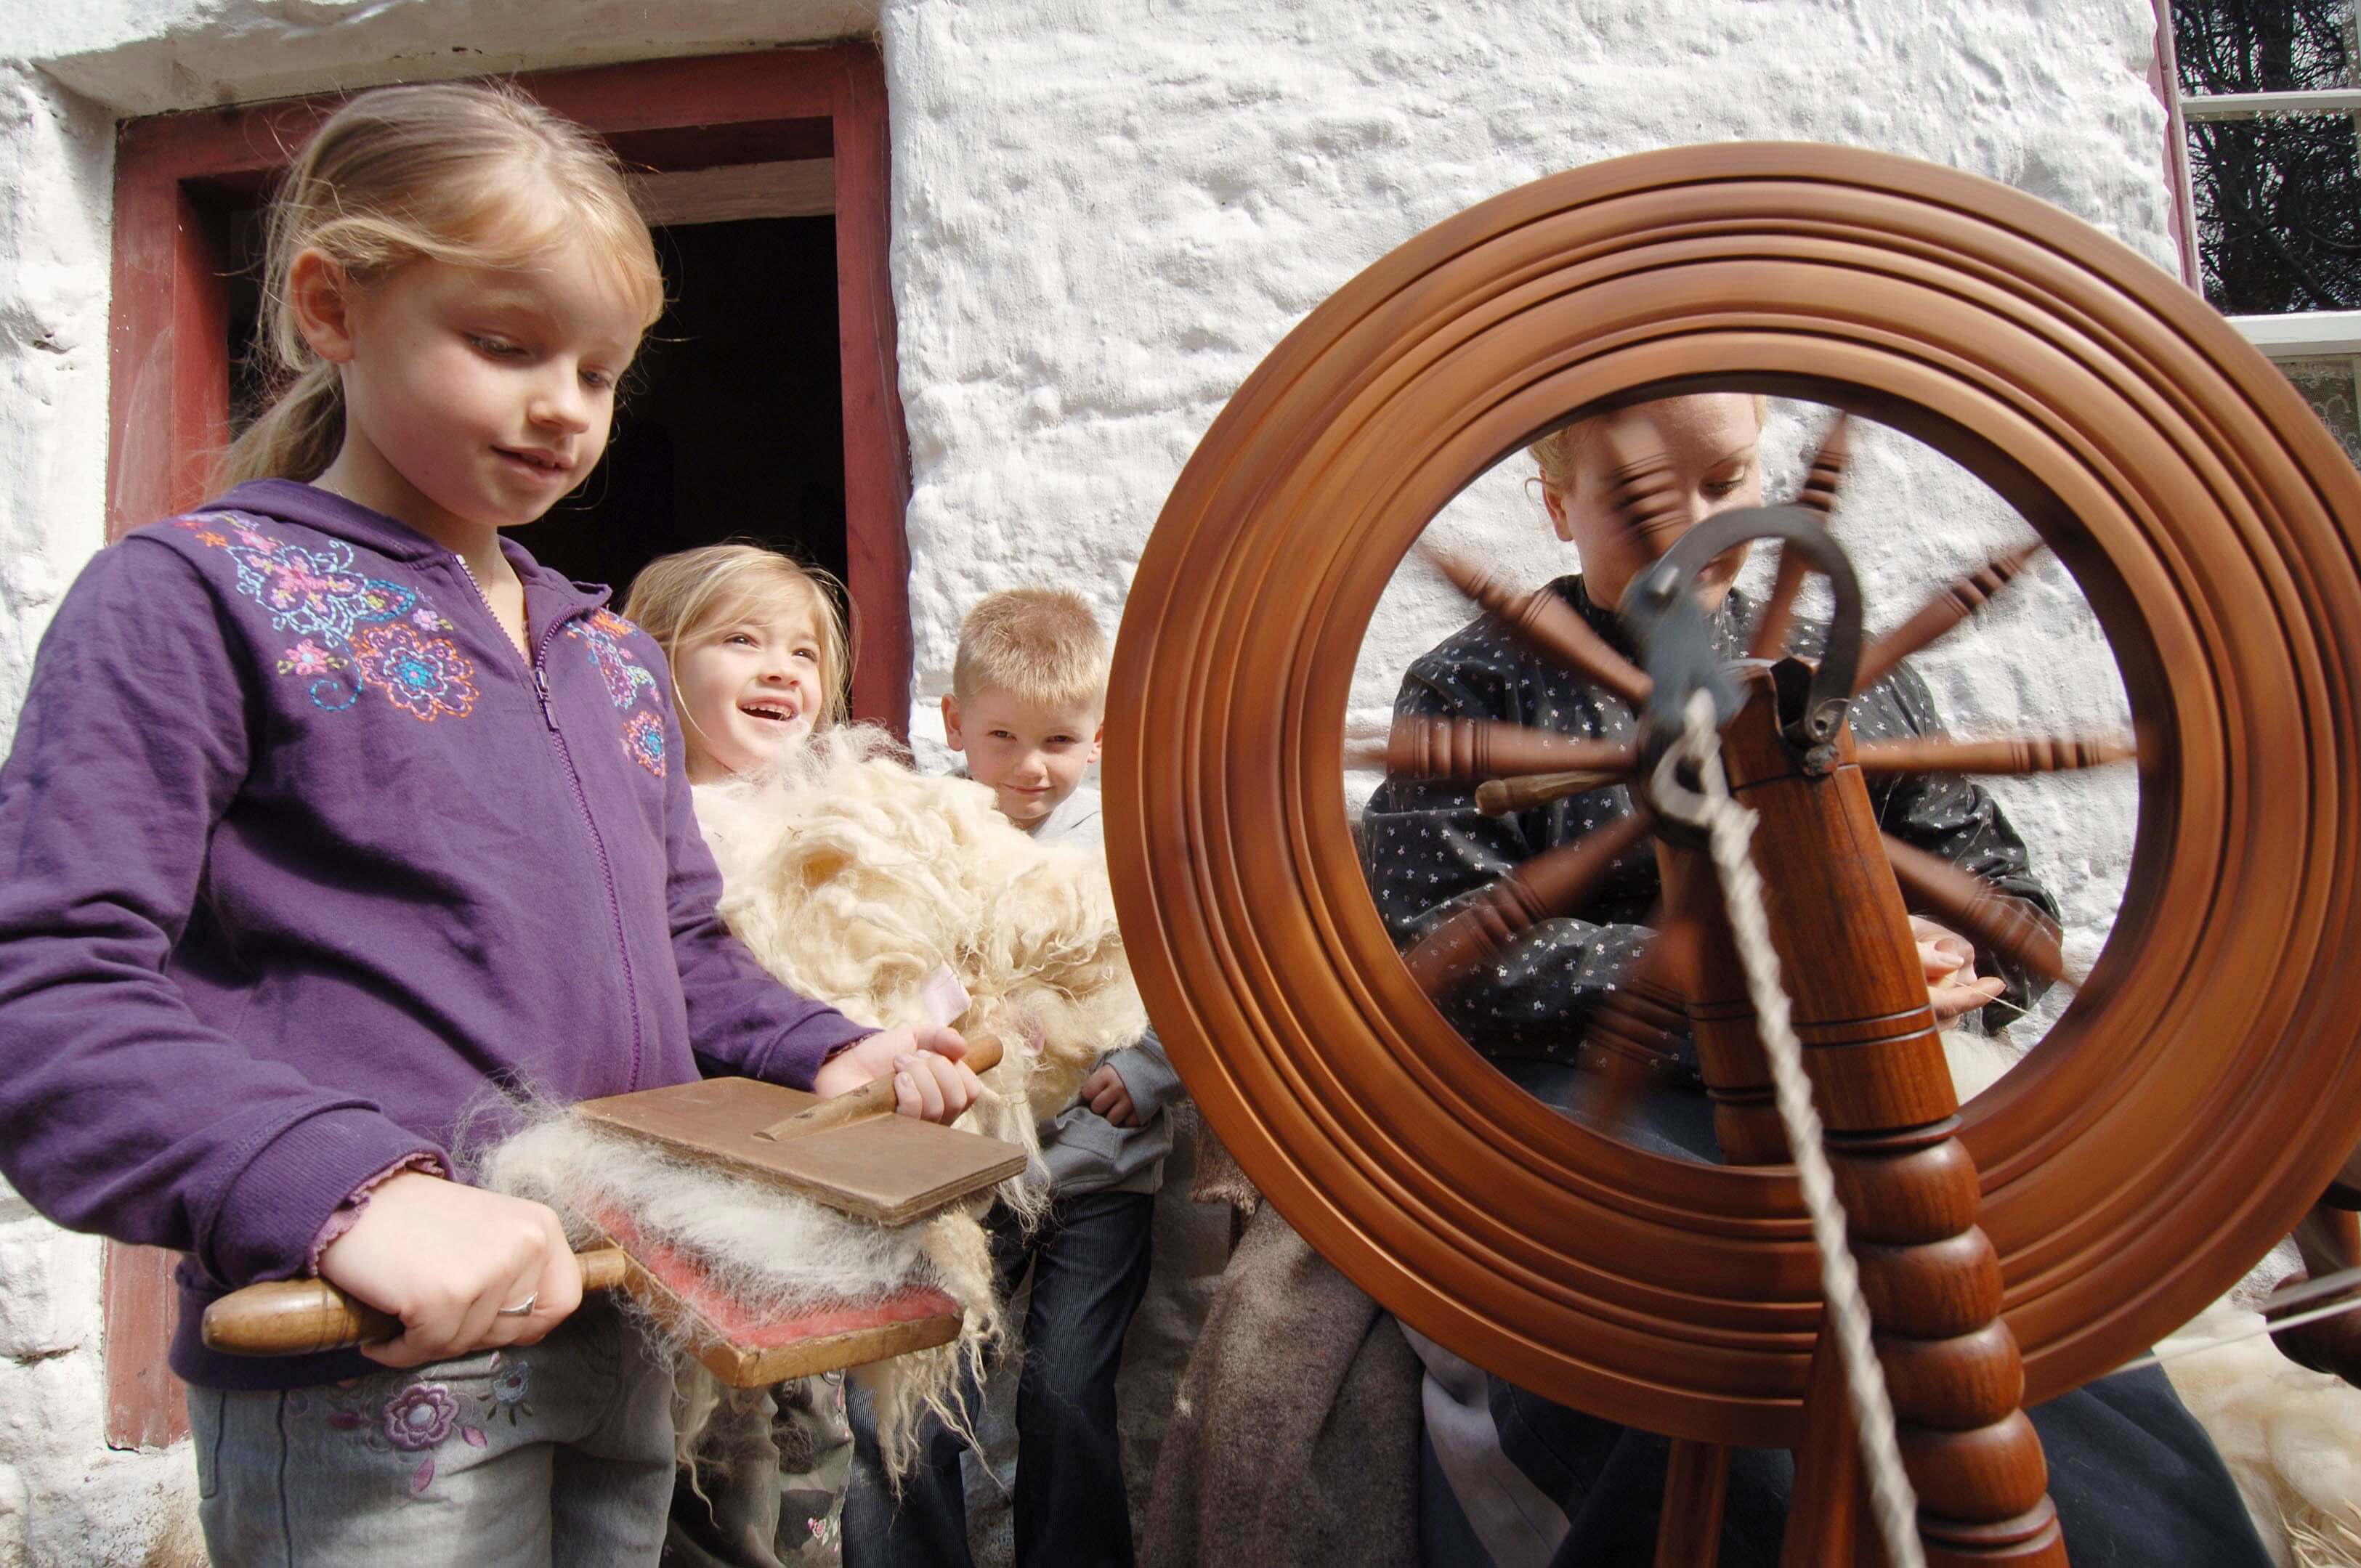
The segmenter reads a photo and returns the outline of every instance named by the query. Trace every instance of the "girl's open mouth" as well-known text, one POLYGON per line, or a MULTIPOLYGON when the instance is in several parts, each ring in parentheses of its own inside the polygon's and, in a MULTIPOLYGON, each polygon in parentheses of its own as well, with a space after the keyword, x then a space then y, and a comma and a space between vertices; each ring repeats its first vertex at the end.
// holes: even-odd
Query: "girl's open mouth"
POLYGON ((791 704, 781 702, 759 702, 740 704, 738 711, 766 722, 791 723, 800 718, 799 710, 791 704))
POLYGON ((540 479, 555 481, 570 476, 571 466, 549 454, 535 451, 495 448, 496 452, 513 467, 540 479))

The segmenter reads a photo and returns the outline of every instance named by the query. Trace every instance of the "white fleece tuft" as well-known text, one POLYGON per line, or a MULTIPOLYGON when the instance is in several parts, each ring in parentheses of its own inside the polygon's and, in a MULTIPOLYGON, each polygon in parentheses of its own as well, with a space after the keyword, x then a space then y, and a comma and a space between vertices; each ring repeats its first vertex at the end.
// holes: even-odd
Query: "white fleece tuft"
MULTIPOLYGON (((2214 1442, 2274 1557, 2288 1568, 2361 1568, 2361 1391, 2331 1376, 2308 1370, 2286 1357, 2265 1334, 2166 1361, 2163 1365, 2177 1392, 2214 1442)), ((2224 1299, 2209 1309, 2158 1348, 2218 1338, 2260 1325, 2260 1314, 2224 1299)))
MULTIPOLYGON (((917 1417, 930 1408, 957 1429, 965 1425, 958 1402, 960 1355, 980 1358, 1002 1333, 988 1251, 976 1216, 954 1210, 924 1223, 895 1228, 876 1225, 705 1166, 690 1164, 558 1113, 542 1115, 487 1153, 479 1170, 485 1186, 551 1205, 577 1245, 598 1237, 600 1212, 623 1213, 633 1226, 697 1261, 726 1299, 760 1320, 778 1321, 832 1305, 878 1300, 907 1287, 939 1288, 961 1304, 966 1321, 959 1342, 855 1371, 875 1393, 881 1449, 896 1476, 916 1458, 917 1417)), ((685 1464, 721 1391, 687 1344, 659 1328, 678 1355, 682 1381, 678 1441, 685 1464)))
MULTIPOLYGON (((2267 1547, 2281 1568, 2361 1568, 2361 1391, 2334 1376, 2308 1370, 2285 1356, 2266 1334, 2165 1361, 2163 1366, 2177 1393, 2219 1450, 2267 1547)), ((2282 1243, 2226 1296, 2158 1347, 2161 1350, 2222 1337, 2261 1324, 2261 1315, 2251 1308, 2299 1266, 2291 1245, 2282 1243)), ((2022 1057, 2003 1040, 1951 1030, 1943 1038, 1960 1099, 1964 1102, 1996 1081, 2022 1057)))
MULTIPOLYGON (((892 739, 873 727, 842 727, 788 751, 771 777, 697 787, 696 810, 723 875, 722 919, 767 969, 805 994, 829 1002, 856 1019, 886 1027, 927 1022, 921 989, 939 966, 948 965, 969 992, 972 1005, 953 1025, 971 1037, 992 1033, 1004 1042, 1004 1061, 983 1079, 997 1097, 980 1103, 961 1124, 1038 1152, 1035 1124, 1072 1104, 1082 1080, 1106 1053, 1138 1042, 1148 1024, 1124 953, 1102 850, 1038 843, 1002 817, 988 788, 965 780, 917 775, 902 763, 892 739)), ((1003 1193, 1022 1212, 1042 1201, 1038 1185, 1003 1193)))

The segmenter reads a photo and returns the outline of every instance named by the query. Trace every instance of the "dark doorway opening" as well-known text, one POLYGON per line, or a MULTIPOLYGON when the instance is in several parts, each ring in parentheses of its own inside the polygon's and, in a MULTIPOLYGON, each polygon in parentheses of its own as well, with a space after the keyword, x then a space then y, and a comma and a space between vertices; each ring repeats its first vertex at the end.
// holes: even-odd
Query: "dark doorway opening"
POLYGON ((781 548, 842 578, 847 569, 841 385, 838 329, 835 219, 820 214, 686 225, 657 232, 673 303, 648 338, 624 389, 607 456, 582 488, 530 527, 510 531, 539 560, 579 580, 609 583, 620 603, 639 569, 658 555, 740 536, 781 548))
MULTIPOLYGON (((645 342, 627 380, 605 457, 585 484, 534 524, 508 532, 540 561, 577 580, 611 585, 619 607, 639 570, 656 556, 731 538, 751 538, 845 578, 848 558, 835 217, 819 214, 681 224, 655 231, 671 303, 645 342)), ((231 281, 228 326, 233 353, 233 424, 241 429, 258 410, 262 390, 250 354, 258 307, 259 209, 245 204, 207 214, 245 265, 231 281)))

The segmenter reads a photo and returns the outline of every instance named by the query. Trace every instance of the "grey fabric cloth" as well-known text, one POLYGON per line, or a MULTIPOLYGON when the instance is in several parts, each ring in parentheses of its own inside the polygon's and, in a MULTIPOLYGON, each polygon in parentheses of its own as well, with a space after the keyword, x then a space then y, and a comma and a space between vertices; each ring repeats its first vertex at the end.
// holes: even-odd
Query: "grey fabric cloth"
POLYGON ((1167 1431, 1150 1500, 1141 1561, 1143 1568, 1234 1568, 1240 1564, 1414 1568, 1418 1560, 1415 1512, 1420 1468, 1419 1362, 1390 1316, 1319 1255, 1267 1204, 1249 1223, 1223 1278, 1167 1431))
MULTIPOLYGON (((1180 1079, 1152 1031, 1137 1045, 1110 1053, 1104 1060, 1123 1078, 1139 1120, 1134 1127, 1118 1127, 1080 1102, 1039 1124, 1038 1135, 1052 1191, 1063 1198, 1106 1190, 1154 1192, 1161 1186, 1163 1163, 1171 1149, 1173 1134, 1164 1109, 1182 1093, 1180 1079)), ((1100 792, 1083 783, 1029 830, 1038 842, 1095 848, 1104 842, 1100 792)))

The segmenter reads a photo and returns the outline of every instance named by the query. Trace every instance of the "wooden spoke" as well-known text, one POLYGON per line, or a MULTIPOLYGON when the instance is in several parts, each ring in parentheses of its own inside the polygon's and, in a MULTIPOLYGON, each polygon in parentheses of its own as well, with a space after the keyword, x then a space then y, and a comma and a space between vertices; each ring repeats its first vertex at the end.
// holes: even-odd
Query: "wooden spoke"
POLYGON ((1515 633, 1541 652, 1637 708, 1644 704, 1653 686, 1649 677, 1603 639, 1574 609, 1547 587, 1520 595, 1495 573, 1444 551, 1428 548, 1429 558, 1463 595, 1502 620, 1515 633))
POLYGON ((1631 775, 1628 766, 1618 771, 1573 771, 1485 781, 1477 787, 1475 798, 1479 813, 1492 817, 1510 815, 1623 781, 1631 775))
MULTIPOLYGON (((1776 659, 1784 652, 1787 635, 1792 624, 1794 604, 1808 568, 1798 552, 1782 548, 1774 583, 1766 598, 1750 641, 1749 656, 1760 659, 1776 659)), ((1849 448, 1849 415, 1840 412, 1816 453, 1795 503, 1828 516, 1840 488, 1849 448)))
POLYGON ((1864 775, 1951 773, 2015 775, 2063 772, 2104 766, 2135 760, 2138 750, 2131 740, 2091 740, 2059 737, 1971 741, 1934 738, 1859 742, 1854 758, 1864 775))
POLYGON ((1500 721, 1403 715, 1397 718, 1387 741, 1353 750, 1352 758, 1364 765, 1382 766, 1390 775, 1425 779, 1500 779, 1580 770, 1619 778, 1630 775, 1637 765, 1633 751, 1622 743, 1581 739, 1500 721))
POLYGON ((1577 1052, 1579 1063, 1598 1075, 1600 1086, 1587 1103, 1587 1120, 1600 1131, 1611 1134, 1623 1124, 1635 1101, 1661 1083, 1675 1060, 1673 1037, 1688 1030, 1684 981, 1695 953, 1697 934, 1691 920, 1666 925, 1664 905, 1660 902, 1645 921, 1656 933, 1616 985, 1598 1003, 1577 1052))
MULTIPOLYGON (((1626 543, 1632 554, 1634 570, 1656 560, 1684 534, 1692 521, 1670 458, 1660 451, 1626 456, 1620 452, 1609 455, 1613 466, 1607 477, 1609 505, 1624 525, 1626 543)), ((1613 441, 1611 423, 1602 431, 1601 441, 1613 441)))
POLYGON ((1492 960, 1514 938, 1542 920, 1559 916, 1580 904, 1613 865, 1647 836, 1653 827, 1653 814, 1638 809, 1576 841, 1547 852, 1500 877, 1456 912, 1443 920, 1404 956, 1406 964, 1429 995, 1443 995, 1472 970, 1492 960))
POLYGON ((1916 653, 1955 627, 2017 576, 2024 566, 2044 547, 2039 541, 2003 555, 1955 581, 1905 622, 1873 642, 1863 652, 1854 683, 1855 693, 1866 690, 1901 660, 1916 653))
POLYGON ((2057 925, 2036 906, 1922 850, 1886 834, 1883 846, 1907 901, 1929 908, 1980 948, 2001 954, 2025 969, 2048 979, 2080 985, 2081 976, 2070 972, 2064 961, 2057 925))

